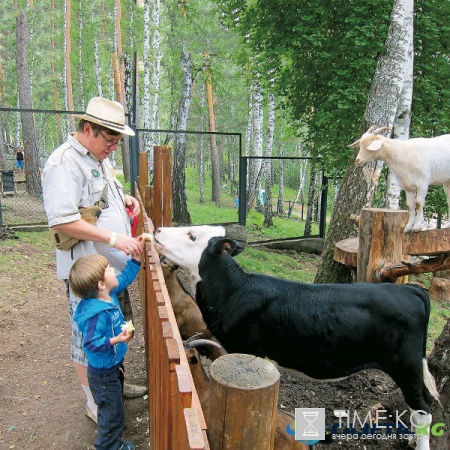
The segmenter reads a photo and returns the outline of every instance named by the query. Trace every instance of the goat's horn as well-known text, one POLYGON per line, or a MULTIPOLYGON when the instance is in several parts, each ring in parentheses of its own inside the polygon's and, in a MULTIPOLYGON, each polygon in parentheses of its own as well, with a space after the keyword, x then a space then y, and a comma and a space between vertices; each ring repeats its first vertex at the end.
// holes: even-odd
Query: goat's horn
POLYGON ((183 343, 185 347, 189 349, 194 348, 196 348, 205 345, 213 346, 220 349, 222 347, 216 342, 211 340, 205 339, 199 339, 188 342, 186 341, 183 343))
POLYGON ((385 126, 386 127, 381 127, 373 131, 372 134, 376 134, 375 135, 387 130, 391 130, 391 127, 385 126))
POLYGON ((377 125, 372 125, 366 132, 366 134, 368 134, 372 133, 375 128, 376 130, 377 125))

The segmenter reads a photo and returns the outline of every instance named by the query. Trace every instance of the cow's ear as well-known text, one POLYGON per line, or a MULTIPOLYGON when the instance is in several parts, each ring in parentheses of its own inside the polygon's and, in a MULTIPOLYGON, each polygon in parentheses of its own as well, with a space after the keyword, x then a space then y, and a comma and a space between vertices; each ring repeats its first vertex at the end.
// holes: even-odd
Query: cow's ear
POLYGON ((231 254, 233 257, 238 255, 243 251, 245 247, 244 246, 241 242, 237 241, 233 241, 235 245, 233 252, 231 254))

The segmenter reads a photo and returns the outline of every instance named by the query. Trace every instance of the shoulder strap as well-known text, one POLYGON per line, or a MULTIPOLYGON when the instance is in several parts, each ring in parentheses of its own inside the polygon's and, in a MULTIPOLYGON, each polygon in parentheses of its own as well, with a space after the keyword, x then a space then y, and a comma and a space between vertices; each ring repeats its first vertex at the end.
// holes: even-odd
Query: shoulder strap
POLYGON ((97 206, 101 209, 104 209, 108 204, 107 196, 108 192, 108 183, 106 183, 102 192, 101 197, 99 201, 95 203, 95 206, 97 206))

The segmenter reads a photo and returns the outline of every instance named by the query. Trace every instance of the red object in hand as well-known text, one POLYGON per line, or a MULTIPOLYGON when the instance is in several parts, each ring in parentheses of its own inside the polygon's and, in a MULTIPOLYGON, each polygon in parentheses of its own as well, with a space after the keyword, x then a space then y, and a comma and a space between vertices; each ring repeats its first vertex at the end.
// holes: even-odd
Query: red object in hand
POLYGON ((137 232, 137 228, 139 220, 138 216, 132 212, 132 207, 130 206, 126 206, 126 208, 125 208, 130 218, 131 231, 132 237, 136 237, 137 232))

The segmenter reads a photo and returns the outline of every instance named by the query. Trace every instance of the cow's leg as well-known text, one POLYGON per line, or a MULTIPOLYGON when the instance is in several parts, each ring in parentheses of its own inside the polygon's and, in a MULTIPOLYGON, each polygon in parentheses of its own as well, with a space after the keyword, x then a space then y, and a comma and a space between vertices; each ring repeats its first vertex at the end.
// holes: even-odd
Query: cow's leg
MULTIPOLYGON (((430 450, 429 437, 432 419, 432 415, 422 410, 415 410, 410 407, 411 417, 410 415, 411 428, 411 432, 416 434, 414 440, 416 443, 416 450, 430 450)), ((409 443, 411 446, 413 442, 410 441, 409 443)))
POLYGON ((415 202, 415 206, 416 214, 414 226, 412 228, 412 232, 420 232, 423 227, 425 223, 423 214, 423 210, 428 187, 424 188, 419 188, 416 193, 415 202))
POLYGON ((391 366, 390 375, 401 389, 406 403, 410 409, 411 413, 411 433, 417 433, 413 440, 409 442, 411 446, 415 440, 417 444, 416 450, 429 450, 429 424, 431 424, 431 409, 432 397, 425 383, 424 370, 424 366, 422 358, 416 358, 406 349, 399 349, 399 361, 395 366, 391 366))
POLYGON ((409 191, 405 190, 406 197, 406 201, 409 211, 409 220, 405 228, 404 227, 404 232, 406 233, 411 231, 414 225, 415 221, 415 192, 413 191, 409 191))

